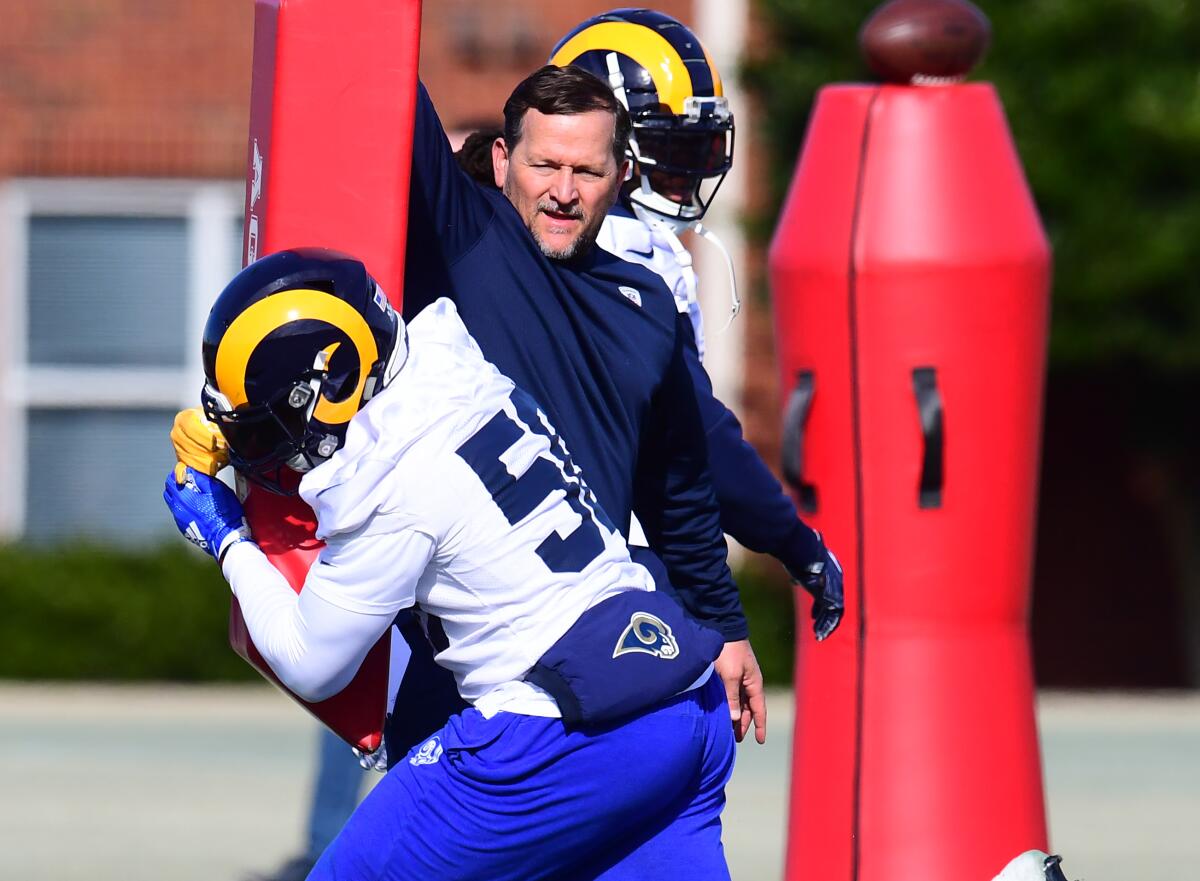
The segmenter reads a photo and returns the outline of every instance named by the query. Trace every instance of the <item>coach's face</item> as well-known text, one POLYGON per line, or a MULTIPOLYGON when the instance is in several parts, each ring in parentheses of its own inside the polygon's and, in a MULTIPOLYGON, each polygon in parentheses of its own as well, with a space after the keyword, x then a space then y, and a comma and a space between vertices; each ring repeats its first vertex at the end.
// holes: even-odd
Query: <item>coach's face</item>
POLYGON ((510 152, 501 138, 493 144, 494 178, 524 220, 542 253, 553 259, 565 260, 585 252, 594 242, 604 218, 615 201, 625 174, 625 163, 618 164, 612 152, 615 122, 612 114, 602 110, 573 114, 545 115, 531 108, 524 115, 520 140, 510 152))

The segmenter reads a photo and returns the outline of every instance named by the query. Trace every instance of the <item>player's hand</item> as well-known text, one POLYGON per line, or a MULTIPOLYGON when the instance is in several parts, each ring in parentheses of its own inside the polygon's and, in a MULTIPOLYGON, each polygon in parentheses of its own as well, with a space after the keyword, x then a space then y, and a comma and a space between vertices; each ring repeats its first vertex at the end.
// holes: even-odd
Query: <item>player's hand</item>
POLYGON ((175 471, 177 483, 185 481, 187 466, 209 476, 214 476, 230 462, 227 444, 217 425, 207 419, 199 407, 182 410, 176 415, 171 432, 171 438, 178 464, 175 471))
POLYGON ((236 542, 250 539, 250 531, 241 505, 233 491, 221 481, 185 466, 182 481, 178 480, 178 473, 174 471, 167 476, 163 497, 175 520, 177 526, 185 538, 220 561, 225 551, 236 542))
POLYGON ((843 570, 835 555, 825 547, 823 538, 820 542, 821 558, 808 566, 803 571, 791 573, 795 582, 806 590, 813 597, 812 616, 814 620, 813 631, 817 640, 822 641, 836 630, 844 613, 843 570))
POLYGON ((749 641, 741 640, 727 643, 715 663, 716 670, 724 684, 736 740, 741 743, 753 722, 756 742, 763 744, 766 738, 766 706, 762 673, 749 641))

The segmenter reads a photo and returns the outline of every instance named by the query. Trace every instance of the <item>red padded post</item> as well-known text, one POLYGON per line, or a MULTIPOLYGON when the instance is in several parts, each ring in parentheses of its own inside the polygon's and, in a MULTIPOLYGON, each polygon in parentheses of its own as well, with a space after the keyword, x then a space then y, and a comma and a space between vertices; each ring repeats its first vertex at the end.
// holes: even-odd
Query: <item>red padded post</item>
POLYGON ((802 374, 813 390, 805 421, 788 435, 803 447, 799 476, 817 507, 807 515, 845 563, 848 616, 828 643, 815 645, 807 626, 797 626, 795 731, 787 878, 829 881, 947 881, 992 877, 1015 853, 1047 845, 1027 629, 1050 275, 1049 249, 995 92, 987 83, 934 86, 831 86, 821 92, 769 258, 784 390, 790 392, 802 374))
MULTIPOLYGON (((256 0, 243 262, 290 247, 319 246, 341 250, 361 258, 398 308, 400 304, 420 27, 420 0, 256 0)), ((388 688, 389 636, 385 636, 370 652, 352 683, 338 695, 317 704, 296 700, 350 743, 370 752, 380 745, 388 688)), ((256 540, 297 591, 320 545, 313 537, 313 512, 297 498, 283 498, 252 487, 245 506, 256 540)), ((279 684, 251 642, 235 600, 230 617, 230 644, 264 675, 279 684)))

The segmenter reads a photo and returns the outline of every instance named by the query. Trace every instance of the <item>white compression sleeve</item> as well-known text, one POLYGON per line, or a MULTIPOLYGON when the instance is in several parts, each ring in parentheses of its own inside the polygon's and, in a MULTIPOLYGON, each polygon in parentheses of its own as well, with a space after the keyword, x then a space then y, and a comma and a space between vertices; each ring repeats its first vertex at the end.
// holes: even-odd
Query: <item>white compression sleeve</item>
POLYGON ((310 570, 303 590, 298 596, 255 544, 246 541, 236 544, 226 553, 222 569, 237 598, 254 644, 282 683, 306 701, 322 701, 343 689, 352 679, 366 655, 391 624, 397 611, 412 604, 414 586, 433 553, 433 540, 418 532, 370 536, 340 547, 330 544, 310 570), (376 589, 368 602, 345 595, 365 582, 376 589), (321 561, 328 556, 337 562, 332 565, 321 561), (352 543, 357 553, 346 553, 352 543))

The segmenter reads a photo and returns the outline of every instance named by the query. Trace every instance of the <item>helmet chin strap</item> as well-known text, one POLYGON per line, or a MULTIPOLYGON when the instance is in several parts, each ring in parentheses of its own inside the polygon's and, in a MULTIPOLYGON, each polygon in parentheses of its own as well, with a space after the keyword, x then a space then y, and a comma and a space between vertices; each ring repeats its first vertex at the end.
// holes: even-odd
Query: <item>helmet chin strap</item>
MULTIPOLYGON (((685 217, 669 216, 654 210, 637 200, 629 199, 630 204, 635 215, 644 223, 648 225, 666 229, 676 236, 693 229, 699 222, 685 217)), ((650 189, 649 179, 644 173, 641 177, 641 194, 652 196, 655 201, 668 201, 650 189)))
POLYGON ((738 291, 733 260, 728 250, 714 232, 699 221, 666 217, 650 210, 634 201, 630 203, 636 217, 648 226, 657 227, 668 232, 677 239, 682 233, 690 230, 714 245, 724 258, 727 270, 730 288, 731 306, 727 321, 719 332, 724 334, 741 311, 742 303, 738 291))
POLYGON ((731 306, 727 320, 720 332, 726 332, 741 311, 742 303, 738 293, 734 264, 731 255, 719 238, 712 230, 698 221, 692 226, 696 234, 713 244, 720 252, 724 258, 727 268, 730 288, 731 306))
MULTIPOLYGON (((639 207, 652 216, 658 225, 664 226, 679 235, 690 229, 699 221, 701 212, 693 206, 686 206, 665 197, 653 189, 649 176, 643 170, 643 164, 639 161, 634 172, 638 177, 640 185, 629 194, 628 201, 633 205, 639 207)), ((636 136, 631 136, 631 146, 636 142, 636 136)), ((638 214, 640 218, 645 219, 643 215, 638 214)))

